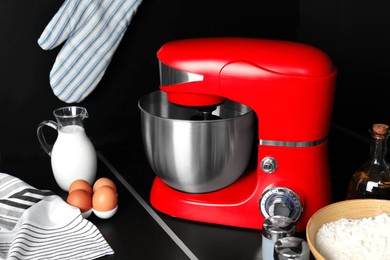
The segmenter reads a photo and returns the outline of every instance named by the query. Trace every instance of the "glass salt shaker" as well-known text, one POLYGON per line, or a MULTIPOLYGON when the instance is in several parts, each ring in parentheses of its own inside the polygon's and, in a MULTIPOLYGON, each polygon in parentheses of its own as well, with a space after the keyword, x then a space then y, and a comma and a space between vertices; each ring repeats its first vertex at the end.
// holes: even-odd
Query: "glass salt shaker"
POLYGON ((286 237, 279 239, 275 242, 274 249, 274 259, 277 260, 309 260, 310 258, 310 250, 307 243, 304 239, 296 237, 286 237))
POLYGON ((277 216, 271 216, 266 219, 263 223, 262 230, 262 256, 263 260, 274 260, 274 249, 275 243, 279 238, 294 236, 296 228, 295 221, 289 218, 284 216, 280 216, 276 215, 277 216))

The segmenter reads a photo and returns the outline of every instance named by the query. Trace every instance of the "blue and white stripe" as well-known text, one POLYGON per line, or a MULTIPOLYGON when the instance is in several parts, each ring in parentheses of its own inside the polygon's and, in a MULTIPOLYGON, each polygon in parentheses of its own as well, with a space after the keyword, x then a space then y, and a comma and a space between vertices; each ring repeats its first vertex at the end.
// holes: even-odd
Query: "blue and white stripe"
POLYGON ((92 92, 100 81, 104 74, 133 16, 142 0, 67 0, 64 3, 45 29, 38 41, 39 45, 44 49, 52 49, 67 40, 63 47, 59 53, 50 73, 50 83, 55 95, 67 103, 80 102, 92 92))

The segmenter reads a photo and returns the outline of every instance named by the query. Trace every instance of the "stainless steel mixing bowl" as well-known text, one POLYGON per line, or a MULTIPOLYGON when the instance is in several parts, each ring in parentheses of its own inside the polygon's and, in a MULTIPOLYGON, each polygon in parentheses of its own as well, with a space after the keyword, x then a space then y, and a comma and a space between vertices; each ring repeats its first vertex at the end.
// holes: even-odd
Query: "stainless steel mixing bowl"
POLYGON ((254 140, 254 112, 247 106, 227 100, 212 113, 222 118, 213 120, 189 120, 199 112, 195 109, 187 108, 175 105, 169 102, 164 92, 156 91, 141 98, 138 104, 141 111, 141 120, 143 141, 148 161, 156 175, 172 188, 189 193, 202 193, 214 191, 228 186, 238 179, 245 170, 248 164, 254 140))

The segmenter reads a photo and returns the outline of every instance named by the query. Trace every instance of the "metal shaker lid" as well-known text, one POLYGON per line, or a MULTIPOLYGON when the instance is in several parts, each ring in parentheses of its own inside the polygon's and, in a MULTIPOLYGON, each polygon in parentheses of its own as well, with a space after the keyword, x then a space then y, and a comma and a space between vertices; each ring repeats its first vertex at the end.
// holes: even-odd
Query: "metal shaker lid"
POLYGON ((283 216, 275 215, 277 216, 271 216, 266 219, 263 223, 262 234, 265 238, 275 241, 281 238, 289 236, 293 236, 295 233, 296 228, 295 221, 287 217, 283 216))
POLYGON ((309 260, 310 256, 310 250, 307 243, 304 239, 296 237, 286 237, 279 239, 275 242, 274 251, 274 259, 279 260, 309 260))

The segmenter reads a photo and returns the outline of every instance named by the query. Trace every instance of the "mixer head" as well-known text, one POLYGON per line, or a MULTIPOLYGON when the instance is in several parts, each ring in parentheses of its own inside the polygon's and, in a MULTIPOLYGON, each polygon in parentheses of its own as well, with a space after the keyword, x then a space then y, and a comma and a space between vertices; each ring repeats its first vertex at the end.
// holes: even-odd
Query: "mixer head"
MULTIPOLYGON (((160 63, 160 89, 167 94, 168 100, 172 103, 185 106, 196 107, 214 106, 222 103, 227 99, 250 107, 257 115, 260 123, 258 132, 259 140, 278 140, 295 142, 319 140, 326 137, 328 133, 333 101, 335 82, 337 71, 329 57, 319 49, 299 43, 260 39, 236 38, 199 38, 195 39, 180 40, 164 44, 158 51, 157 56, 160 63), (277 127, 283 121, 284 128, 277 127)), ((206 108, 206 115, 210 114, 206 108)))

